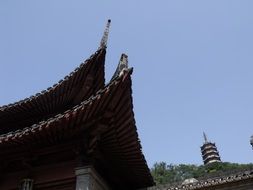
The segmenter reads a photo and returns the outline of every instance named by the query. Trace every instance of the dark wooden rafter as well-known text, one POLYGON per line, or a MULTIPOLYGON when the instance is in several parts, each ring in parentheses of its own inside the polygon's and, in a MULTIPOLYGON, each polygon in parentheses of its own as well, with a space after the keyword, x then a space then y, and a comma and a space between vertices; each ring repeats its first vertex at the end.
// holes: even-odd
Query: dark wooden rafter
POLYGON ((105 157, 113 163, 115 162, 115 158, 118 162, 116 167, 120 170, 117 172, 125 171, 127 167, 128 169, 126 176, 122 176, 122 178, 126 179, 126 184, 130 184, 129 188, 135 188, 140 187, 144 184, 148 184, 152 177, 147 175, 147 168, 143 165, 139 163, 145 161, 144 156, 140 153, 141 148, 136 130, 136 127, 134 131, 132 127, 135 127, 135 122, 133 116, 133 111, 128 112, 128 110, 132 110, 132 103, 130 100, 130 104, 124 104, 124 97, 128 97, 131 93, 131 89, 125 89, 123 96, 118 96, 119 102, 116 103, 116 107, 114 107, 116 115, 115 115, 113 127, 114 130, 110 130, 104 135, 102 143, 103 144, 102 148, 103 152, 106 156, 105 157), (136 180, 131 186, 132 181, 127 176, 135 176, 136 180), (123 108, 122 103, 129 108, 123 109, 118 109, 119 107, 123 108))

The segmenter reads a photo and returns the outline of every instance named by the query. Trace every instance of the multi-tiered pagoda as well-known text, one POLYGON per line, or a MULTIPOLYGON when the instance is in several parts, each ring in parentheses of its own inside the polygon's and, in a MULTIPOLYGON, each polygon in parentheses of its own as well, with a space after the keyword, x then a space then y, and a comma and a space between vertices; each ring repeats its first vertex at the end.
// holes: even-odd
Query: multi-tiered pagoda
POLYGON ((250 143, 252 147, 253 150, 253 134, 250 138, 250 143))
POLYGON ((112 80, 105 86, 104 69, 107 42, 110 20, 107 25, 100 47, 93 55, 67 76, 51 87, 31 97, 12 104, 0 107, 0 190, 12 190, 16 189, 25 190, 104 190, 115 189, 120 190, 143 189, 153 185, 153 180, 143 154, 137 132, 133 112, 131 81, 132 68, 128 68, 127 56, 123 54, 112 80))
POLYGON ((215 144, 216 143, 213 143, 209 141, 208 141, 207 137, 205 133, 203 133, 204 139, 204 143, 201 147, 201 150, 203 161, 205 165, 208 164, 216 162, 221 162, 220 156, 219 155, 219 151, 218 153, 217 148, 215 144))

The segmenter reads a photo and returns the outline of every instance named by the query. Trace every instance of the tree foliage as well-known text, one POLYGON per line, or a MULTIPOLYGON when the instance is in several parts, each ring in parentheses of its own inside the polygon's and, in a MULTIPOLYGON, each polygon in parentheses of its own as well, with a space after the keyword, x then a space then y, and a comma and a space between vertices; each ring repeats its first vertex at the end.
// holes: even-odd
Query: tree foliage
POLYGON ((182 164, 176 165, 172 164, 168 164, 165 162, 156 162, 151 169, 151 173, 157 185, 162 184, 172 184, 176 183, 181 182, 186 179, 193 178, 199 179, 200 178, 207 178, 220 176, 233 173, 244 170, 252 170, 253 168, 253 164, 242 164, 225 162, 219 163, 214 163, 206 165, 207 166, 201 165, 194 165, 182 164))

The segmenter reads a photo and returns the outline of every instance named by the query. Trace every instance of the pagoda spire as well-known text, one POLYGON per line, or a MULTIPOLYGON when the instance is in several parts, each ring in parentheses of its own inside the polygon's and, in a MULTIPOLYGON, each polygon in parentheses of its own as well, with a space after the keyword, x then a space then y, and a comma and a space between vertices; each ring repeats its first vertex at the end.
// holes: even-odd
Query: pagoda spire
POLYGON ((127 55, 123 53, 121 56, 121 57, 116 70, 111 80, 111 81, 115 79, 117 76, 121 75, 122 71, 126 69, 128 69, 128 57, 127 55))
POLYGON ((208 143, 207 134, 206 136, 205 132, 203 132, 204 142, 204 143, 208 143))
POLYGON ((108 19, 105 30, 104 29, 104 33, 100 43, 100 48, 106 48, 107 46, 107 44, 109 32, 111 21, 112 20, 108 19))

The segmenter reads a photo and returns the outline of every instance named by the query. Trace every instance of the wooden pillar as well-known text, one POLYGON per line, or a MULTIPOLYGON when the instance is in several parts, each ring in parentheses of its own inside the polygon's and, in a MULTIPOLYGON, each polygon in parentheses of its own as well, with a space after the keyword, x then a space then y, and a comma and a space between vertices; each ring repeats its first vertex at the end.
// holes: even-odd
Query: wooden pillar
POLYGON ((102 178, 95 170, 92 166, 82 166, 84 167, 80 167, 76 168, 75 172, 76 176, 76 190, 110 190, 110 189, 106 183, 102 178))

